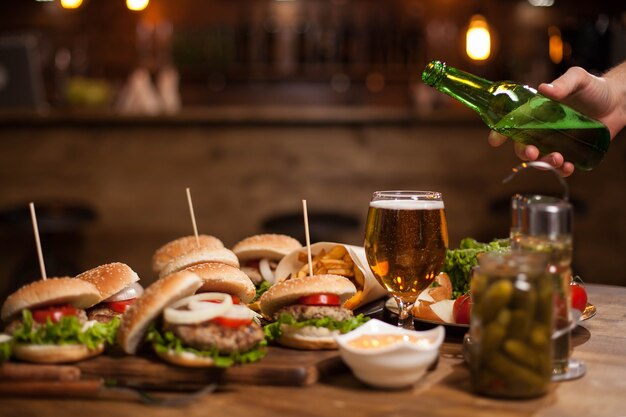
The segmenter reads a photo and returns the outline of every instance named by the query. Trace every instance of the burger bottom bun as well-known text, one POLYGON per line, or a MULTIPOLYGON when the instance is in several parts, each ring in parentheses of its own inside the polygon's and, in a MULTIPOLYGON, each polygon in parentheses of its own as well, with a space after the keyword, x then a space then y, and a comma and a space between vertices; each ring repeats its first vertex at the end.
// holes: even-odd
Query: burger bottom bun
POLYGON ((326 328, 307 326, 299 328, 287 325, 281 325, 282 334, 277 341, 280 345, 296 349, 311 350, 320 350, 337 349, 338 347, 334 339, 334 335, 338 335, 340 331, 336 330, 332 331, 326 328))
POLYGON ((78 344, 50 345, 18 344, 13 346, 13 352, 16 357, 24 361, 38 363, 66 363, 79 361, 101 354, 104 350, 104 345, 100 345, 94 349, 89 349, 86 345, 78 344))
POLYGON ((214 366, 214 361, 212 358, 202 357, 194 354, 190 352, 185 352, 181 354, 175 352, 175 351, 171 349, 166 352, 156 352, 159 357, 166 361, 179 366, 188 367, 194 367, 199 368, 206 367, 210 367, 214 366))

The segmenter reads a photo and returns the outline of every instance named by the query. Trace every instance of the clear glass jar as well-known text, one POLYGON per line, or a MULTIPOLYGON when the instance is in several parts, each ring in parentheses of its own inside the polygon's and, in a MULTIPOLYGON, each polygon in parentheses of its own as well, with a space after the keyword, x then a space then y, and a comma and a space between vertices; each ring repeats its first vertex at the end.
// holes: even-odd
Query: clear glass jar
POLYGON ((554 286, 546 272, 547 259, 544 255, 536 253, 518 253, 504 254, 486 253, 480 257, 479 264, 471 281, 471 290, 473 305, 470 329, 471 341, 471 372, 473 388, 480 394, 497 397, 512 398, 526 398, 538 396, 547 392, 550 383, 552 370, 551 357, 552 345, 551 341, 553 313, 552 303, 554 286))

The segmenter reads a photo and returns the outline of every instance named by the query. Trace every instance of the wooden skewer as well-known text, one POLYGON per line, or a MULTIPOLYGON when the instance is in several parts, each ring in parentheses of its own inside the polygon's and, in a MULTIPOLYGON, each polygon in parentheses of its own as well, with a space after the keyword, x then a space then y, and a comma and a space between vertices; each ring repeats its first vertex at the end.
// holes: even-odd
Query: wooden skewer
POLYGON ((29 205, 35 238, 41 274, 42 279, 46 280, 47 278, 43 256, 40 239, 36 216, 35 211, 34 203, 32 201, 29 205))
POLYGON ((312 258, 310 241, 309 226, 308 219, 307 204, 307 200, 302 200, 305 229, 305 233, 307 250, 308 261, 309 271, 309 276, 313 276, 312 258))
POLYGON ((196 222, 193 206, 191 195, 189 186, 188 188, 187 186, 186 191, 191 219, 196 240, 196 244, 198 249, 200 247, 200 243, 199 238, 196 222))

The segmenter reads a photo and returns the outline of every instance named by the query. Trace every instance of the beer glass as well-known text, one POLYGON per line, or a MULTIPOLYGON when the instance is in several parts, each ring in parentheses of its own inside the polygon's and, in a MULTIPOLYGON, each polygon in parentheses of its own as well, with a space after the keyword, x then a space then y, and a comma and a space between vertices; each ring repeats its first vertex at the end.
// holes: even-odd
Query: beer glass
POLYGON ((364 245, 369 266, 376 278, 397 301, 399 313, 398 327, 413 329, 413 321, 410 310, 421 291, 430 285, 440 271, 444 261, 448 243, 447 225, 444 209, 444 203, 440 193, 428 191, 376 191, 370 202, 367 220, 364 245))

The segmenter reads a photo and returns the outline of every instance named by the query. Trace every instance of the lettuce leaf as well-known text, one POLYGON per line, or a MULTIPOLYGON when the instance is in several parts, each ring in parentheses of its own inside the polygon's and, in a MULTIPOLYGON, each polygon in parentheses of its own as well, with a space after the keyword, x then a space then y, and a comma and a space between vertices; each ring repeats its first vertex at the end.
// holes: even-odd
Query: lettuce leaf
POLYGON ((161 332, 153 324, 146 335, 146 341, 151 342, 155 350, 159 353, 165 353, 172 349, 179 354, 185 352, 193 353, 198 356, 213 359, 216 367, 228 367, 234 364, 244 364, 258 361, 266 355, 266 349, 267 343, 264 339, 252 349, 246 352, 234 352, 230 354, 220 354, 216 347, 209 350, 200 350, 184 345, 184 342, 170 331, 161 332))
POLYGON ((48 318, 46 323, 36 328, 33 325, 33 320, 31 312, 26 309, 22 311, 22 323, 12 335, 14 343, 39 344, 84 344, 90 349, 96 349, 100 344, 111 345, 115 343, 116 336, 119 325, 119 318, 113 318, 109 323, 97 323, 85 331, 82 330, 83 327, 75 316, 69 316, 63 317, 59 322, 54 323, 48 318))
POLYGON ((453 289, 452 298, 455 299, 468 292, 470 288, 469 284, 472 268, 478 264, 478 255, 485 252, 508 252, 510 249, 510 243, 508 239, 497 239, 487 243, 482 243, 468 237, 462 240, 458 249, 450 250, 446 251, 446 257, 442 271, 449 275, 453 289))
POLYGON ((12 354, 12 341, 5 341, 7 342, 0 343, 0 364, 4 362, 9 360, 12 354))
POLYGON ((369 317, 365 317, 362 313, 347 320, 339 321, 328 317, 317 319, 312 319, 301 321, 296 321, 292 315, 283 312, 276 321, 263 327, 267 339, 271 341, 279 338, 282 334, 281 325, 284 324, 298 328, 309 326, 328 328, 330 330, 338 330, 342 334, 347 333, 357 328, 369 320, 369 317))
POLYGON ((256 289, 256 293, 255 296, 251 302, 252 303, 258 300, 261 296, 264 293, 271 287, 270 283, 266 281, 262 281, 256 289))

